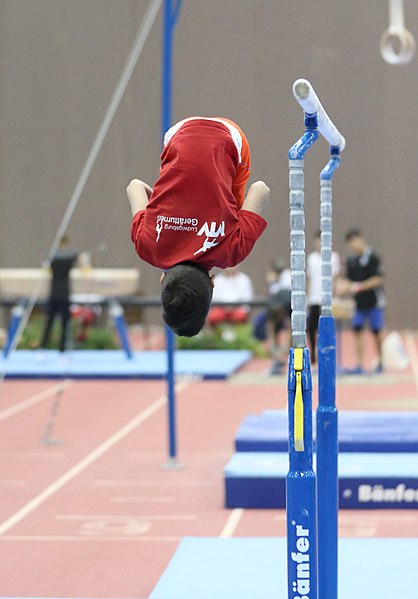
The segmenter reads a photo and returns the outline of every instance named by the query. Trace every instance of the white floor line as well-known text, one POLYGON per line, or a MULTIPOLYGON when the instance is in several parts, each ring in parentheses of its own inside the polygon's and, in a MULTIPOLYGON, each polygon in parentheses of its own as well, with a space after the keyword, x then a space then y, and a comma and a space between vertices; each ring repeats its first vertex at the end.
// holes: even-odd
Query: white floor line
POLYGON ((212 481, 206 480, 178 480, 180 479, 172 480, 165 479, 157 480, 137 480, 139 479, 125 480, 112 479, 110 480, 94 480, 94 486, 99 487, 115 487, 119 488, 124 487, 155 487, 159 486, 178 487, 195 487, 199 488, 204 487, 211 487, 218 486, 219 482, 218 479, 212 481))
POLYGON ((115 503, 176 503, 176 498, 172 496, 165 496, 161 497, 151 496, 116 496, 114 497, 110 497, 108 501, 115 503))
POLYGON ((193 521, 198 517, 194 514, 166 515, 151 515, 147 514, 143 515, 135 514, 137 515, 125 515, 103 514, 90 514, 86 515, 80 514, 59 514, 53 517, 58 521, 73 521, 75 522, 89 520, 106 520, 106 519, 114 521, 137 520, 145 520, 162 521, 164 520, 193 521))
POLYGON ((67 542, 113 542, 117 541, 122 542, 173 542, 177 544, 182 538, 181 536, 160 536, 156 537, 148 536, 127 536, 129 535, 111 536, 99 535, 95 536, 53 535, 7 535, 7 536, 0 538, 0 542, 50 542, 55 543, 60 541, 67 542))
POLYGON ((16 459, 28 460, 32 460, 43 459, 41 460, 50 459, 61 459, 64 457, 64 453, 56 452, 47 452, 49 453, 41 452, 23 452, 15 451, 17 452, 9 451, 0 451, 0 459, 11 459, 18 460, 16 459))
POLYGON ((228 538, 233 536, 237 528, 239 523, 243 516, 245 510, 242 508, 234 508, 231 512, 219 536, 222 538, 228 538))
MULTIPOLYGON (((15 526, 73 479, 101 457, 114 446, 166 405, 166 395, 163 395, 142 411, 134 418, 76 464, 15 513, 6 520, 0 526, 0 536, 3 535, 15 526)), ((187 385, 181 382, 176 388, 177 393, 183 390, 187 385)))
POLYGON ((26 484, 24 480, 4 479, 0 479, 0 487, 22 487, 26 484))
POLYGON ((64 380, 42 391, 15 405, 0 412, 0 422, 23 411, 58 393, 62 389, 64 390, 69 387, 73 382, 69 380, 64 380))
MULTIPOLYGON (((204 459, 213 460, 214 458, 227 459, 230 457, 230 452, 211 452, 209 451, 200 453, 193 451, 192 453, 188 452, 182 452, 182 456, 188 461, 191 459, 201 460, 204 459)), ((133 453, 131 452, 126 454, 126 459, 148 459, 153 460, 157 457, 166 458, 166 454, 162 452, 155 453, 149 452, 137 452, 133 453)))
POLYGON ((405 344, 410 361, 414 378, 415 384, 416 389, 418 394, 418 354, 413 335, 410 331, 405 332, 405 344))

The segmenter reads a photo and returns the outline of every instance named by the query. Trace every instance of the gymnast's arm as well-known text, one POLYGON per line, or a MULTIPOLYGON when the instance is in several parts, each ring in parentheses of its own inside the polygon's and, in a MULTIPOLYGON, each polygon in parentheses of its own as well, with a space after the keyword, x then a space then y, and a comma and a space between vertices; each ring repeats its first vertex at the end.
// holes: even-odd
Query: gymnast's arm
POLYGON ((251 185, 249 189, 241 209, 253 212, 261 216, 264 212, 268 204, 270 195, 270 190, 268 186, 262 181, 257 181, 251 185))
POLYGON ((147 207, 149 200, 153 192, 152 188, 144 182, 137 179, 133 179, 128 186, 126 190, 127 194, 130 204, 132 212, 132 216, 143 210, 147 207))

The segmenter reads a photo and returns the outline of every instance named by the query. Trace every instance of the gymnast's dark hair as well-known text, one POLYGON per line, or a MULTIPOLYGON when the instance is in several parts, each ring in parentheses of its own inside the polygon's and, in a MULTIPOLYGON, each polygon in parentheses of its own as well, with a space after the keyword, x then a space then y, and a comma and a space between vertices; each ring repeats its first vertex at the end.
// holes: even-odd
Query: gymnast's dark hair
POLYGON ((194 264, 182 264, 174 265, 166 272, 162 283, 161 296, 163 308, 163 318, 167 325, 179 336, 191 337, 196 335, 202 328, 209 310, 213 291, 213 287, 208 271, 194 264))

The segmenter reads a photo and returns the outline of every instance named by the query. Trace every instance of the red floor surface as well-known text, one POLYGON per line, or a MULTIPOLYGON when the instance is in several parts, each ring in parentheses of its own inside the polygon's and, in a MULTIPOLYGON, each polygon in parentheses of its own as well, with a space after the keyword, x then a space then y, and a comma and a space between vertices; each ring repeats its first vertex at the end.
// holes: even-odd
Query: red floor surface
MULTIPOLYGON (((91 597, 147 598, 167 565, 181 538, 185 536, 285 536, 285 513, 280 511, 226 510, 223 506, 223 468, 232 453, 234 434, 245 415, 266 409, 284 408, 287 402, 286 377, 267 377, 268 362, 254 361, 227 382, 180 382, 177 394, 178 454, 183 467, 167 469, 167 436, 165 386, 163 382, 117 381, 66 382, 51 438, 63 443, 45 445, 43 436, 60 384, 52 381, 3 382, 0 392, 0 596, 41 597, 91 597)), ((392 371, 376 376, 338 377, 338 409, 374 410, 418 410, 418 379, 417 338, 408 335, 406 339, 412 366, 404 371, 392 371)), ((340 512, 340 535, 345 536, 418 536, 418 514, 413 511, 340 512)))

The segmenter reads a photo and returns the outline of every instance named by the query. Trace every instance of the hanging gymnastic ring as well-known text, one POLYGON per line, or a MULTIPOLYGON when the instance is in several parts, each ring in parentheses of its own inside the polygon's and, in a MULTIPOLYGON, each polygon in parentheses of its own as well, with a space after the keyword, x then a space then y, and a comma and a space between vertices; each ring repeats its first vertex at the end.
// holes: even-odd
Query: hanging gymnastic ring
POLYGON ((415 53, 415 40, 413 35, 406 29, 390 28, 384 32, 381 38, 380 45, 381 55, 386 62, 390 64, 406 64, 411 61, 415 53), (395 50, 397 43, 399 46, 399 51, 395 50))

